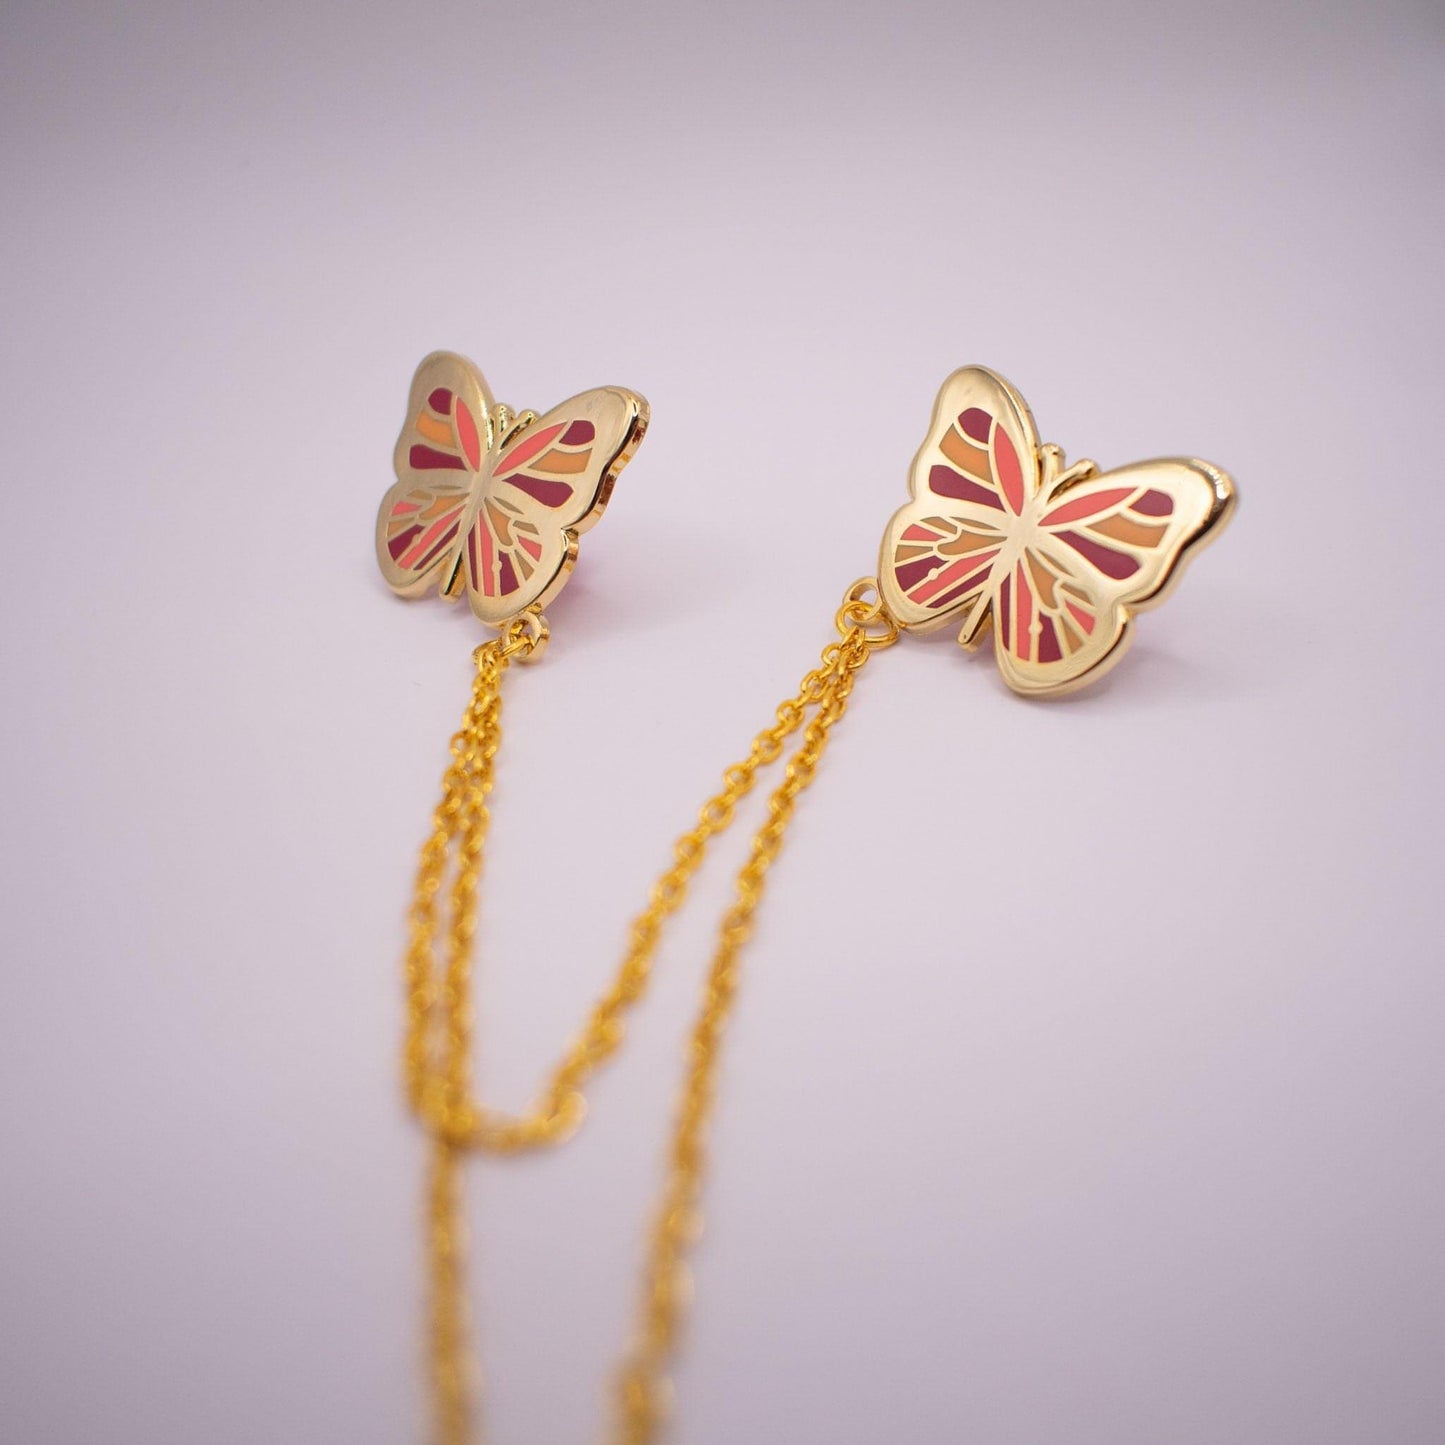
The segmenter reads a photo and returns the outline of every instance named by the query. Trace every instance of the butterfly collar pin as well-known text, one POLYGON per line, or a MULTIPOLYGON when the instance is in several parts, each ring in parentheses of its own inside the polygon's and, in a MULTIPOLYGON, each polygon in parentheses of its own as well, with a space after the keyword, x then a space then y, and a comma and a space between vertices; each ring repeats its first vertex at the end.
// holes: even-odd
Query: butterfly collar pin
POLYGON ((517 415, 495 401, 479 368, 462 356, 438 351, 421 362, 412 383, 406 420, 393 457, 397 481, 383 498, 376 526, 377 556, 386 582, 400 596, 415 597, 435 586, 452 600, 465 592, 477 618, 496 628, 526 611, 545 607, 560 591, 577 560, 578 537, 601 517, 617 477, 643 439, 649 416, 647 401, 631 391, 609 387, 586 391, 541 416, 527 410, 517 415))
POLYGON ((1062 449, 1039 442, 1032 414, 1019 392, 997 373, 972 365, 950 375, 939 393, 927 438, 912 464, 910 501, 893 516, 882 542, 879 577, 881 601, 899 627, 923 631, 955 624, 961 645, 976 649, 992 629, 996 660, 1007 684, 1022 695, 1060 695, 1095 680, 1121 657, 1130 639, 1132 614, 1163 598, 1193 550, 1219 533, 1235 505, 1235 486, 1226 472, 1197 458, 1170 458, 1141 462, 1103 473, 1087 459, 1066 468, 1062 449))

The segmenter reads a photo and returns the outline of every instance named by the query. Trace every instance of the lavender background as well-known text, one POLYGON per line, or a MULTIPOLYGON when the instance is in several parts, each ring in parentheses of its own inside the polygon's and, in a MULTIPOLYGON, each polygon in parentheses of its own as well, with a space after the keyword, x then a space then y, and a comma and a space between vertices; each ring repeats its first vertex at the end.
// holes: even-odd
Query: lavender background
MULTIPOLYGON (((371 562, 371 527, 413 365, 439 345, 475 355, 503 400, 542 407, 592 383, 647 393, 656 423, 553 617, 551 658, 511 688, 479 970, 484 1089, 520 1106, 603 982, 671 837, 825 641, 836 596, 873 558, 943 376, 968 360, 997 366, 1025 390, 1047 438, 1106 463, 1194 450, 1238 476, 1242 509, 1109 683, 1061 706, 1024 705, 949 643, 902 645, 870 667, 773 877, 726 1060, 695 1312, 678 1378, 681 1442, 989 1442, 993 1445, 1433 1445, 1445 1438, 1439 563, 1443 24, 1430 4, 776 5, 46 5, 8 2, 0 20, 0 483, 4 488, 0 1082, 0 1438, 33 1445, 358 1445, 420 1438, 417 1204, 423 1148, 397 1101, 398 967, 407 885, 478 635, 464 612, 392 600, 371 562)), ((579 1141, 556 1158, 474 1171, 475 1284, 492 1440, 527 1445, 594 1438, 604 1380, 625 1338, 687 1020, 742 836, 709 869, 579 1141)))

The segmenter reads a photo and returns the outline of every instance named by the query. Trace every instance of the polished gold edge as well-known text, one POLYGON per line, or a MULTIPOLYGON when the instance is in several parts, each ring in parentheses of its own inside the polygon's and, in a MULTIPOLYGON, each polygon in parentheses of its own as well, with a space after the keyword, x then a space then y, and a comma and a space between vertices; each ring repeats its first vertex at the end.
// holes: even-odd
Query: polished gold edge
MULTIPOLYGON (((566 548, 555 578, 526 610, 540 611, 557 598, 575 568, 579 554, 579 537, 597 524, 610 501, 619 475, 636 454, 650 424, 650 406, 644 397, 628 389, 617 387, 597 388, 622 397, 632 412, 622 441, 607 464, 592 508, 578 523, 564 531, 566 548)), ((498 623, 485 623, 503 630, 519 613, 514 613, 498 623)), ((559 404, 565 408, 575 397, 559 404)))

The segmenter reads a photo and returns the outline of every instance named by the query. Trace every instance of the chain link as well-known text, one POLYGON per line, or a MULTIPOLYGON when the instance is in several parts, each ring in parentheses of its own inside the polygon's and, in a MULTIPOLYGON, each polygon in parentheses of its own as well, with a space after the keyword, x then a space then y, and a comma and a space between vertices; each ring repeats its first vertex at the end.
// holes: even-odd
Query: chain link
POLYGON ((573 1132, 586 1112, 582 1086, 623 1041, 626 1013, 645 993, 664 923, 679 907, 713 837, 727 829, 761 769, 779 758, 789 737, 804 728, 738 878, 736 899, 724 918, 700 1013, 693 1029, 688 1068, 668 1156, 668 1175, 652 1232, 640 1328, 617 1380, 615 1445, 645 1445, 656 1437, 668 1391, 666 1368, 673 1351, 686 1284, 685 1249, 700 1224, 698 1204, 704 1165, 704 1136, 713 1101, 717 1060, 737 986, 736 962, 800 794, 812 781, 831 729, 843 714, 855 676, 873 650, 896 641, 897 630, 866 578, 849 589, 835 619, 838 636, 752 744, 747 756, 724 771, 722 788, 701 807, 696 825, 674 843, 672 864, 655 883, 647 905, 631 924, 628 949, 615 976, 530 1111, 512 1117, 470 1098, 472 1058, 471 950, 500 728, 502 678, 512 660, 535 658, 549 636, 540 613, 524 614, 474 653, 477 671, 462 727, 454 734, 440 802, 418 866, 406 963, 408 1018, 403 1054, 407 1096, 434 1141, 427 1200, 430 1310, 429 1352, 438 1442, 463 1445, 474 1439, 470 1405, 474 1394, 466 1304, 461 1164, 466 1151, 513 1153, 559 1143, 573 1132), (445 892, 445 927, 438 902, 445 892))

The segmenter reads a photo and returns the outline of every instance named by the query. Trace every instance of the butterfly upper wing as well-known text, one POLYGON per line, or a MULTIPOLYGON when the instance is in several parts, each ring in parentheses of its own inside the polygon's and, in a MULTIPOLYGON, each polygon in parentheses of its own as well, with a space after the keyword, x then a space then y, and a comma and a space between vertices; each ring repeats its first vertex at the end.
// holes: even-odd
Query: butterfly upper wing
POLYGON ((582 393, 533 421, 500 450, 469 513, 461 555, 472 608, 481 620, 495 626, 532 606, 545 606, 558 594, 577 557, 577 536, 600 518, 618 476, 642 440, 650 414, 645 399, 621 388, 600 388, 582 393))
POLYGON ((998 579, 993 604, 996 655, 1005 680, 1018 692, 1037 694, 1064 692, 1096 677, 1121 656, 1129 638, 1131 613, 1159 599, 1178 576, 1188 552, 1221 526, 1233 505, 1233 483, 1221 470, 1196 459, 1165 459, 1134 464, 1069 485, 1032 504, 1026 544, 1006 576, 998 579))
POLYGON ((1039 488, 1038 441, 1033 419, 1023 398, 1005 379, 983 367, 965 367, 949 377, 938 394, 927 438, 914 459, 911 476, 912 500, 895 514, 883 538, 879 574, 881 594, 892 616, 904 627, 928 631, 964 614, 964 640, 971 640, 986 615, 990 581, 1006 545, 1039 488))
POLYGON ((393 454, 397 482, 383 498, 376 525, 377 558, 387 583, 401 596, 418 596, 436 582, 445 596, 459 592, 463 529, 491 444, 493 400, 481 373, 467 358, 438 351, 420 364, 412 382, 405 423, 393 454))

